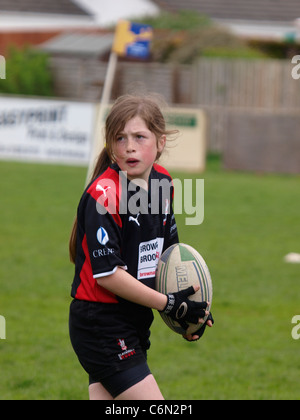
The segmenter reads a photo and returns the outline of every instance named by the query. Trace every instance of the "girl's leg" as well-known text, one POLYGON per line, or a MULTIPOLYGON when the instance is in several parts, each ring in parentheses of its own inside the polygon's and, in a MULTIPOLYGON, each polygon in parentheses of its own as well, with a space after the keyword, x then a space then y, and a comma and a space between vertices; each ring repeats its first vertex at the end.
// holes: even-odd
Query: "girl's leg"
POLYGON ((125 391, 118 395, 114 400, 164 400, 163 396, 159 388, 155 379, 151 373, 141 381, 129 388, 125 391))
POLYGON ((89 399, 92 400, 113 400, 113 399, 109 392, 99 383, 94 383, 90 385, 89 386, 89 399))

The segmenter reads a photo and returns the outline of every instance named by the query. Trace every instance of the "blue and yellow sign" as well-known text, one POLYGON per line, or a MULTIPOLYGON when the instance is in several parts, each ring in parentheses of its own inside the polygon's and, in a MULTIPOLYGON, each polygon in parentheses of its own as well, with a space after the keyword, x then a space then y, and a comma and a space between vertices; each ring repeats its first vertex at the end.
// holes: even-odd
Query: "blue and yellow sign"
POLYGON ((153 37, 153 31, 151 26, 143 24, 134 23, 127 21, 120 21, 117 26, 114 41, 113 47, 113 51, 120 56, 133 57, 137 58, 144 59, 148 58, 150 54, 151 41, 153 37))

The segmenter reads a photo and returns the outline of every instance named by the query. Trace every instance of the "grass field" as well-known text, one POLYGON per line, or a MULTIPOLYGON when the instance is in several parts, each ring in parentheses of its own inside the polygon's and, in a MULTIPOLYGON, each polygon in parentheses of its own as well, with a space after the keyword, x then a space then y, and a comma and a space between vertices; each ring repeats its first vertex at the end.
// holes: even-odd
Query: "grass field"
MULTIPOLYGON (((177 215, 181 242, 188 243, 198 249, 206 260, 212 275, 214 286, 213 314, 216 322, 214 327, 206 332, 202 340, 196 343, 189 343, 168 329, 157 315, 152 330, 152 345, 149 355, 149 363, 166 399, 299 399, 300 351, 300 340, 293 340, 291 335, 293 315, 300 314, 300 265, 284 263, 283 258, 288 252, 300 252, 300 177, 223 172, 218 158, 210 157, 205 173, 196 175, 173 173, 174 177, 205 178, 205 220, 201 226, 184 226, 185 215, 177 215)), ((69 292, 74 269, 68 260, 68 238, 75 210, 84 184, 86 172, 85 168, 0 162, 0 195, 1 199, 0 244, 0 314, 6 318, 6 340, 0 340, 0 399, 87 399, 87 377, 78 363, 69 342, 68 325, 69 292)))

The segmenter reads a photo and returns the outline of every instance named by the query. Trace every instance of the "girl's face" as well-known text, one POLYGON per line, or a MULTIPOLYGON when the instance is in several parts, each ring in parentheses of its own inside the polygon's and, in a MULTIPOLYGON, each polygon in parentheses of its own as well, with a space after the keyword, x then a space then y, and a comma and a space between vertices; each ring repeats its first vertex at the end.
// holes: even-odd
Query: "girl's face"
POLYGON ((166 140, 166 136, 164 135, 158 139, 156 137, 147 127, 145 122, 140 116, 136 116, 127 122, 122 132, 119 133, 113 147, 113 153, 116 162, 122 171, 126 171, 128 179, 131 180, 139 178, 147 182, 151 171, 152 166, 156 159, 158 152, 162 152, 165 146, 166 140))

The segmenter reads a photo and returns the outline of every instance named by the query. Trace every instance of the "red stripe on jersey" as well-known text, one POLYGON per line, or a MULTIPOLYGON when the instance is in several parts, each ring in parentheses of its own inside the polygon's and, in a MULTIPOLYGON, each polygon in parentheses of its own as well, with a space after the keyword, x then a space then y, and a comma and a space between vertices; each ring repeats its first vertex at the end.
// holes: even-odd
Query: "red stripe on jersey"
POLYGON ((115 295, 102 287, 98 285, 97 280, 93 278, 93 271, 92 273, 90 258, 87 243, 86 236, 85 234, 82 243, 82 248, 84 252, 85 256, 85 261, 82 267, 80 274, 80 278, 81 282, 77 290, 75 298, 81 300, 91 301, 95 302, 114 303, 119 303, 115 295))
POLYGON ((119 214, 119 204, 121 193, 121 181, 117 172, 113 169, 109 167, 108 169, 91 184, 87 191, 90 195, 112 215, 114 220, 120 228, 122 224, 121 218, 119 214))
MULTIPOLYGON (((172 183, 172 186, 174 186, 173 183, 173 181, 171 176, 167 170, 163 167, 155 163, 153 165, 154 170, 169 177, 172 183)), ((174 190, 173 188, 172 198, 174 199, 174 190)))
POLYGON ((154 162, 153 167, 157 172, 158 172, 163 174, 167 176, 171 179, 171 176, 167 170, 163 167, 155 163, 154 162))

